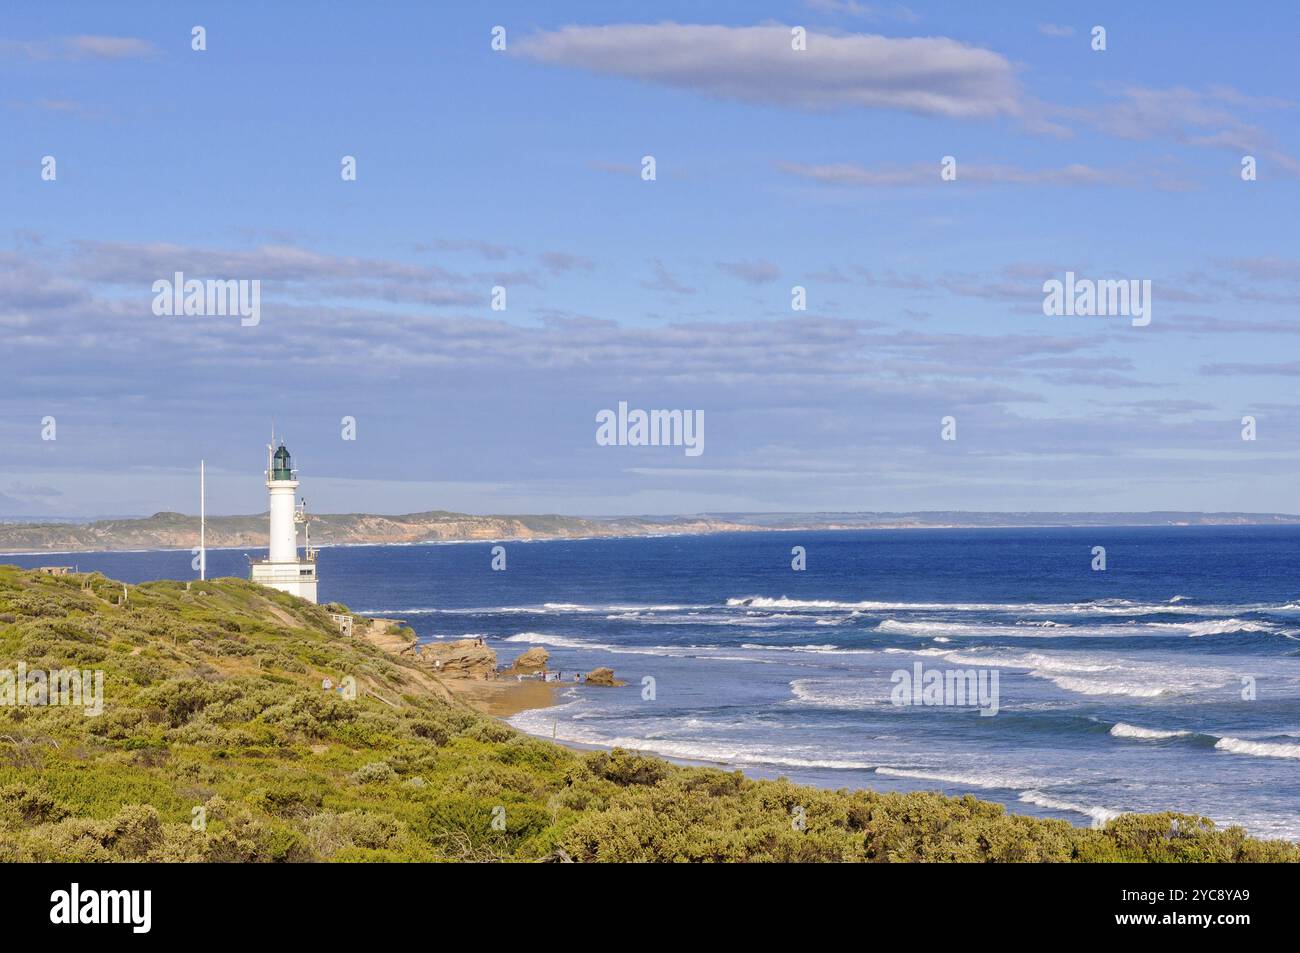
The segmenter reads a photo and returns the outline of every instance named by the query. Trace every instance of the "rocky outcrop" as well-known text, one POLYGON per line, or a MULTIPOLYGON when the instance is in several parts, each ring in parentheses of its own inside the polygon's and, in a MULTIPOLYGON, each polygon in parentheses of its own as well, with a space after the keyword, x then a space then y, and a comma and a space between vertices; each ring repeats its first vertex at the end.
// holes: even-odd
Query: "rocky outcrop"
POLYGON ((331 612, 331 619, 345 638, 359 637, 395 654, 408 654, 417 648, 417 634, 402 622, 397 620, 356 616, 345 613, 331 612))
POLYGON ((528 675, 540 673, 546 670, 549 660, 549 654, 543 647, 535 646, 528 649, 515 659, 511 666, 504 673, 510 675, 524 674, 528 675))
POLYGON ((454 677, 487 679, 495 674, 497 660, 495 652, 477 639, 462 639, 453 641, 424 643, 416 654, 419 660, 431 666, 437 674, 454 677))
POLYGON ((588 673, 584 680, 585 684, 612 687, 621 687, 628 684, 624 681, 616 678, 613 669, 606 667, 599 667, 588 673))

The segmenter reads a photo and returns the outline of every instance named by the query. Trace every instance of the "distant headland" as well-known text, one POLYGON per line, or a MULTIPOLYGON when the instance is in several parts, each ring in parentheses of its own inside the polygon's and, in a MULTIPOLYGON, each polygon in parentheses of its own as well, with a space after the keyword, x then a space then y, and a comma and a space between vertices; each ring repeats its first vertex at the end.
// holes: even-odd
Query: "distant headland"
MULTIPOLYGON (((1153 526, 1300 525, 1300 515, 1272 513, 1159 511, 1155 512, 986 512, 964 511, 770 513, 709 513, 677 516, 582 517, 558 515, 475 515, 442 510, 399 515, 363 514, 326 514, 313 516, 313 541, 319 545, 405 544, 532 539, 536 540, 784 530, 821 531, 831 530, 1153 526)), ((195 545, 199 529, 199 516, 168 512, 141 518, 118 518, 81 522, 48 519, 37 522, 0 522, 0 553, 13 553, 188 549, 195 545)), ((264 547, 266 543, 266 514, 207 517, 208 547, 264 547)))

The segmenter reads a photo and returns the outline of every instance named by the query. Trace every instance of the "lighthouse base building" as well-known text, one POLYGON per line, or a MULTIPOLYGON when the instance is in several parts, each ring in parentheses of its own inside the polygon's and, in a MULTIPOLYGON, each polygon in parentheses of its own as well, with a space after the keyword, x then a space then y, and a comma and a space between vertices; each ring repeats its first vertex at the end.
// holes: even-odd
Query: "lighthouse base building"
POLYGON ((267 558, 251 562, 251 581, 303 598, 313 603, 317 602, 317 577, 316 551, 311 547, 309 529, 305 530, 305 546, 301 558, 298 550, 297 529, 299 524, 308 525, 305 503, 296 503, 296 491, 299 486, 297 471, 292 469, 290 455, 282 442, 272 455, 268 446, 268 464, 266 485, 269 495, 269 514, 270 532, 267 558))

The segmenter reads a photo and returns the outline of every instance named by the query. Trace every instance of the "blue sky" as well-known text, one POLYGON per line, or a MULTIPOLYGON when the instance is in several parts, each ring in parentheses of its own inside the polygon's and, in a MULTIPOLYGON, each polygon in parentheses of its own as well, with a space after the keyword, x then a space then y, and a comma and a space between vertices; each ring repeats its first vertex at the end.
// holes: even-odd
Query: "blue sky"
POLYGON ((649 16, 630 3, 313 5, 310 13, 261 3, 9 4, 0 14, 0 332, 7 378, 0 392, 0 515, 96 515, 196 509, 193 472, 206 457, 214 512, 257 512, 266 505, 259 477, 272 418, 293 450, 314 510, 636 513, 760 510, 1297 510, 1300 260, 1293 231, 1300 175, 1296 9, 1284 4, 1229 18, 1212 5, 1010 4, 995 13, 967 3, 657 3, 649 16), (1042 282, 1065 274, 1152 281, 1152 322, 1042 314, 1042 282), (261 322, 154 315, 152 283, 175 273, 262 282, 261 322), (707 449, 597 446, 595 414, 618 405, 703 410, 707 449), (790 27, 808 30, 807 50, 789 50, 790 27), (1241 417, 1258 418, 1258 440, 1241 440, 1241 417), (488 307, 493 285, 508 289, 504 313, 488 307), (807 288, 808 310, 790 310, 793 285, 807 288), (957 418, 957 441, 940 440, 940 419, 957 418), (341 180, 342 156, 357 157, 357 181, 341 180), (939 161, 956 157, 957 180, 940 181, 939 161), (1241 180, 1242 156, 1256 157, 1258 180, 1241 180), (655 156, 657 180, 641 180, 641 156, 655 156), (357 440, 341 440, 341 417, 356 417, 357 440), (193 25, 206 27, 207 50, 191 50, 193 25), (1106 51, 1091 50, 1092 26, 1106 27, 1106 51), (506 27, 507 51, 489 47, 495 25, 506 27), (57 180, 41 180, 45 155, 57 159, 57 180), (57 419, 57 440, 41 440, 44 417, 57 419))

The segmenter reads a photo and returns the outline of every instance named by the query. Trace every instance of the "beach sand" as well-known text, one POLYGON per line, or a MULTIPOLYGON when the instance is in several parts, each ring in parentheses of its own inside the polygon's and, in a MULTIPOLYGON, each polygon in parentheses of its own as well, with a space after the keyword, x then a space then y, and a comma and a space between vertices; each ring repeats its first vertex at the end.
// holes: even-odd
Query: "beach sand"
POLYGON ((535 680, 516 681, 512 679, 484 680, 461 678, 445 678, 440 680, 455 698, 486 714, 505 719, 526 710, 549 707, 557 703, 557 697, 561 688, 570 687, 573 683, 548 683, 535 680))

